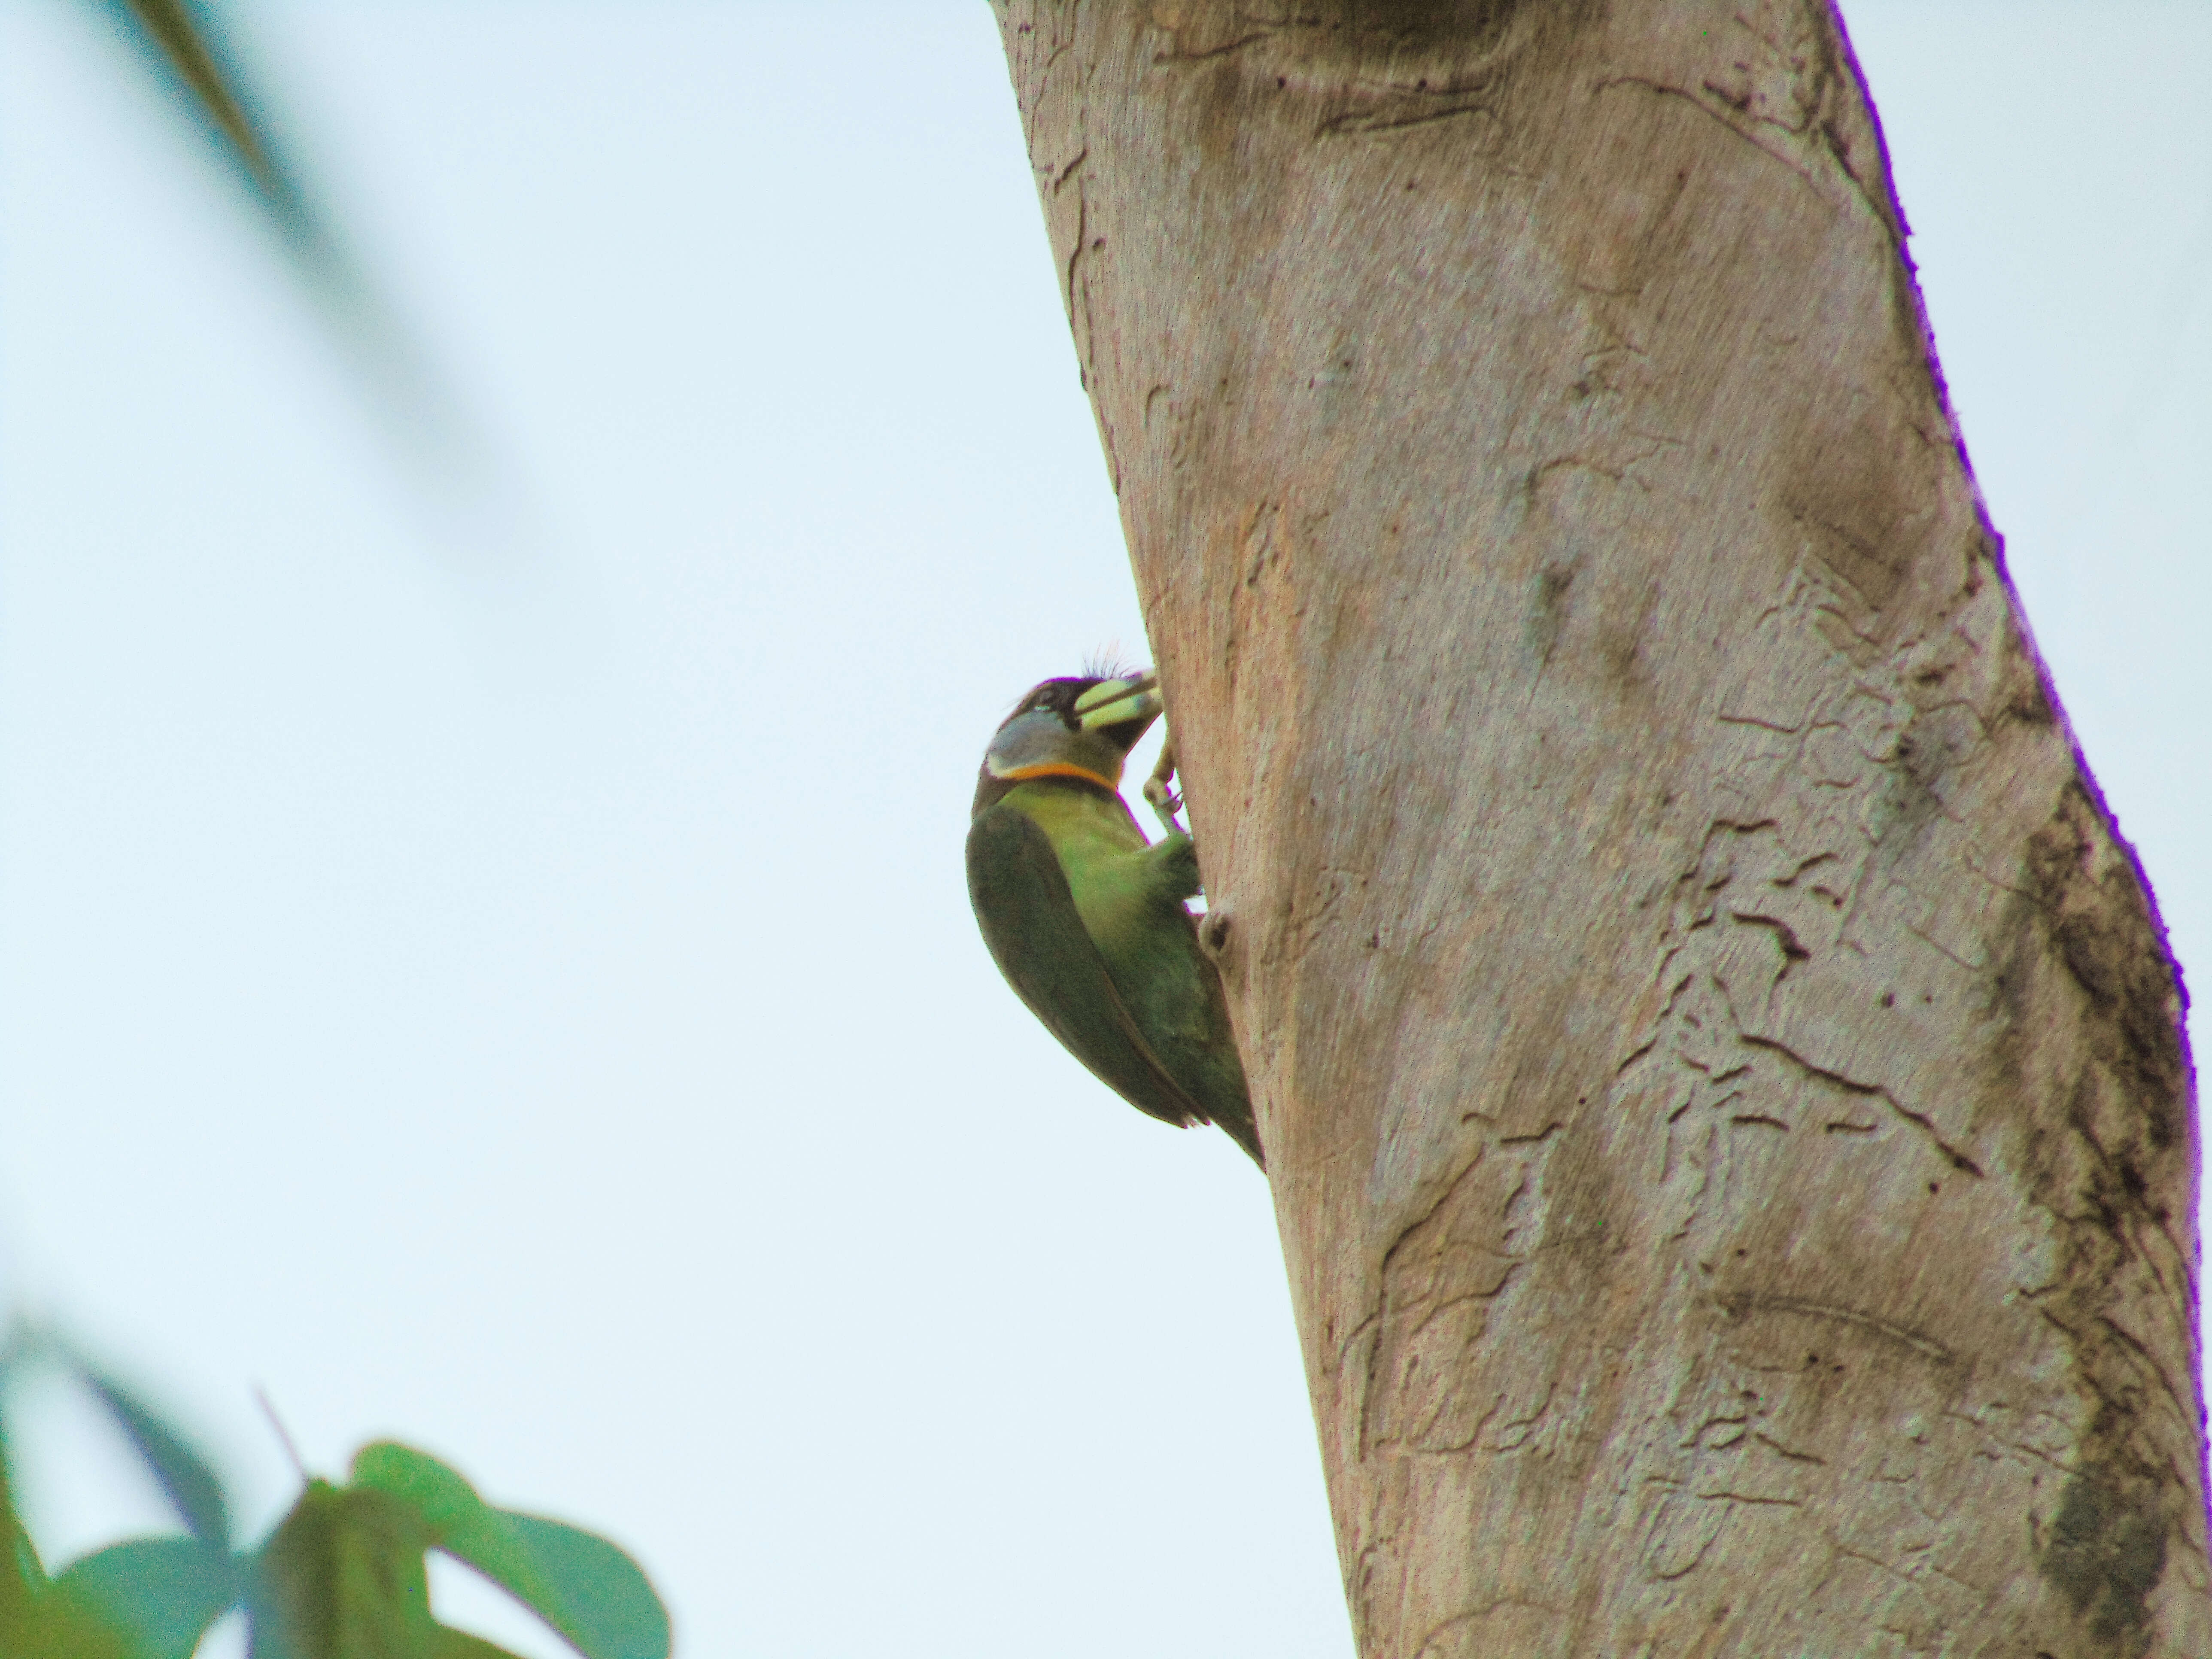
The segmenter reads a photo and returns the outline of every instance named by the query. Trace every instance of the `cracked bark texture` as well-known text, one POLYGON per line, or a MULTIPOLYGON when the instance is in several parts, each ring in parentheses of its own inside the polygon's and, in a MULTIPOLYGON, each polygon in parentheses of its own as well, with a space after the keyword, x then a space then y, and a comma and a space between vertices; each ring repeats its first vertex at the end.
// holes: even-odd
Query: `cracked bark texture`
POLYGON ((1962 453, 1905 255, 1883 149, 1838 16, 1805 0, 1454 0, 1388 3, 1000 0, 999 15, 1068 312, 1161 670, 1272 1177, 1358 1643, 1375 1659, 2211 1654, 2196 1320, 2195 1120, 2178 977, 2140 872, 2103 808, 2040 670, 1962 453))

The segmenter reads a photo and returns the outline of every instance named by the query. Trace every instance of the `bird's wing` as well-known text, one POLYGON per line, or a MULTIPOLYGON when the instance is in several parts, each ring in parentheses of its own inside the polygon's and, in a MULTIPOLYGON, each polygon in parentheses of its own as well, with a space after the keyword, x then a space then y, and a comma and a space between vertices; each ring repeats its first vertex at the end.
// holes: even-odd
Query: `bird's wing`
POLYGON ((1099 1079, 1145 1113, 1182 1127, 1211 1121, 1155 1056, 1112 981, 1105 961, 1082 924, 1060 864, 1044 831, 1018 808, 1000 804, 977 817, 965 843, 970 896, 985 941, 1006 978, 1039 1020, 1099 1079))

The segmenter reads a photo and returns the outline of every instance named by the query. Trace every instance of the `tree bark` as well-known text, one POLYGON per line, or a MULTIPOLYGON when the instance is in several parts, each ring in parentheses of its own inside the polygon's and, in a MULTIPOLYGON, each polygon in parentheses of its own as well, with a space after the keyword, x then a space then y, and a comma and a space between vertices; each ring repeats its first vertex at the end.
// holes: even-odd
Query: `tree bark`
POLYGON ((2008 584, 1938 375, 1881 143, 1838 17, 1815 0, 1000 0, 1000 17, 1058 269, 1156 649, 1265 1143, 1360 1650, 1374 1657, 2212 1654, 2195 1304, 2195 1121, 2178 977, 2145 884, 2075 749, 2008 584))

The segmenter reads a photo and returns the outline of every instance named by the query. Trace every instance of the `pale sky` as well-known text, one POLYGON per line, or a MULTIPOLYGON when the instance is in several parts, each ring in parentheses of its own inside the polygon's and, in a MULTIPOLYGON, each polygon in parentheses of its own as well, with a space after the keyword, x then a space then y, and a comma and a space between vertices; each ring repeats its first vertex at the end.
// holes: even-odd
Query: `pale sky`
MULTIPOLYGON (((959 855, 976 758, 997 718, 1029 683, 1144 635, 987 7, 305 3, 239 8, 318 167, 502 458, 498 509, 457 518, 408 473, 235 191, 81 5, 0 0, 0 1289, 56 1315, 146 1380, 208 1443, 257 1531, 289 1504, 295 1480, 252 1397, 263 1386, 318 1468, 389 1432, 452 1458, 494 1501, 572 1517, 630 1546, 671 1601, 683 1654, 805 1659, 1344 1659, 1350 1648, 1301 1367, 1264 1183, 1224 1137, 1164 1130, 1114 1099, 1060 1051, 1000 982, 969 917, 959 855)), ((1884 0, 1846 10, 1884 122, 1947 374, 2018 588, 2097 778, 2144 861, 2185 964, 2210 957, 2212 419, 2212 5, 1884 0)), ((55 1560, 163 1517, 52 1390, 33 1400, 27 1478, 40 1538, 55 1560)), ((526 1620, 443 1574, 441 1606, 529 1655, 564 1651, 526 1620)))

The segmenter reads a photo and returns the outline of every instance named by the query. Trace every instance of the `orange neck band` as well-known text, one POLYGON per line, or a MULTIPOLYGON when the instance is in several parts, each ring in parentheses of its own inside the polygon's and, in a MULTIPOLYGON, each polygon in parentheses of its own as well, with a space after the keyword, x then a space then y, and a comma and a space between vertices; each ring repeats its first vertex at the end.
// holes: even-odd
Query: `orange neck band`
POLYGON ((1066 762, 1048 762, 1017 768, 1000 775, 1006 781, 1017 782, 1049 777, 1066 777, 1092 783, 1118 793, 1118 783, 1095 772, 1066 762))

